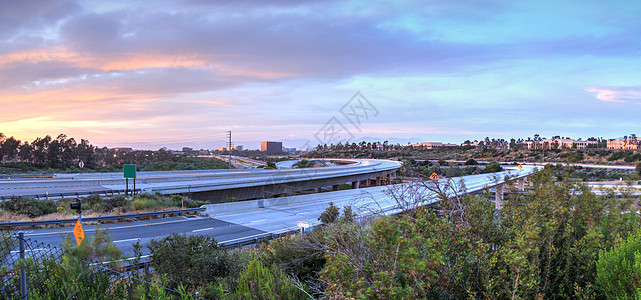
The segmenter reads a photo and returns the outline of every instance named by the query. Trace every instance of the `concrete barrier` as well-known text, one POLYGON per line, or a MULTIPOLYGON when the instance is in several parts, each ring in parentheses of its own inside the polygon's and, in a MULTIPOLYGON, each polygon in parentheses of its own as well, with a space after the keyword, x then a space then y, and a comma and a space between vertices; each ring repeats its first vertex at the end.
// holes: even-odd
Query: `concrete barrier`
POLYGON ((201 208, 206 208, 204 213, 211 217, 213 216, 238 213, 259 209, 259 201, 261 202, 264 200, 248 200, 250 201, 231 202, 229 203, 211 204, 201 206, 201 208))

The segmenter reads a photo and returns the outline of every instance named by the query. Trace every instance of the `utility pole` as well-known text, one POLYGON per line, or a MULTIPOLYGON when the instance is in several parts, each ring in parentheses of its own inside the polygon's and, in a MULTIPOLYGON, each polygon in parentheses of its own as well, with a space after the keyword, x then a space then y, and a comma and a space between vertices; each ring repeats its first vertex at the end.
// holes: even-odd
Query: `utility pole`
POLYGON ((230 169, 232 168, 231 159, 232 159, 231 155, 232 147, 232 133, 231 131, 227 131, 228 137, 229 138, 228 147, 229 160, 228 165, 229 163, 228 168, 230 169))

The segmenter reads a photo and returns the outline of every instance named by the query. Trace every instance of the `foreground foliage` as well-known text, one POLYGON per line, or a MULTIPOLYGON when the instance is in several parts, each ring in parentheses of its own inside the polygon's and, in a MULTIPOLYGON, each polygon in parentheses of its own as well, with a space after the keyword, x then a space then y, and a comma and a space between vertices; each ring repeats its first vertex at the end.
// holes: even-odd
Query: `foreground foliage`
MULTIPOLYGON (((530 177, 532 184, 527 194, 517 193, 508 186, 502 210, 496 211, 491 192, 468 195, 464 187, 452 182, 443 186, 430 181, 421 186, 436 192, 442 200, 434 207, 415 205, 427 200, 418 192, 404 189, 402 193, 390 193, 406 210, 401 215, 372 218, 357 218, 349 205, 341 208, 331 204, 319 218, 323 225, 310 232, 280 238, 251 249, 227 249, 208 236, 174 234, 150 243, 155 274, 148 279, 156 285, 130 284, 107 279, 63 262, 64 269, 53 269, 49 286, 62 286, 65 294, 45 294, 52 297, 82 298, 79 292, 98 299, 123 297, 159 299, 201 297, 208 299, 448 299, 634 299, 640 297, 641 265, 641 222, 635 209, 638 199, 628 194, 597 196, 584 186, 568 180, 572 168, 550 166, 530 177), (165 287, 178 291, 169 293, 165 287)), ((114 260, 116 251, 108 247, 104 235, 97 234, 96 240, 69 252, 86 259, 114 260)))
POLYGON ((348 223, 336 223, 322 242, 327 263, 320 276, 327 283, 326 296, 337 297, 404 299, 413 298, 488 298, 565 299, 581 297, 607 297, 603 284, 597 282, 597 263, 600 251, 608 250, 618 241, 637 231, 640 223, 637 215, 629 210, 631 201, 617 199, 612 195, 598 198, 586 188, 569 182, 553 182, 553 170, 547 169, 533 176, 534 191, 526 197, 515 193, 505 199, 504 209, 500 213, 495 211, 492 203, 484 196, 473 196, 460 193, 452 197, 443 197, 441 208, 445 215, 436 215, 432 210, 421 208, 398 217, 380 217, 369 227, 348 223))

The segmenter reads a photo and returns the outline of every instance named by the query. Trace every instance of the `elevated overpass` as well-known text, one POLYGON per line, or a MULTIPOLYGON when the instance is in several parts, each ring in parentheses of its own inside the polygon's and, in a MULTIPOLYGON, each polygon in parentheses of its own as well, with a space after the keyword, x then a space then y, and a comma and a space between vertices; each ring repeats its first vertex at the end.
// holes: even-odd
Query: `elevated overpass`
MULTIPOLYGON (((101 225, 113 238, 115 243, 128 255, 133 255, 133 243, 139 241, 145 245, 152 239, 159 239, 172 233, 184 233, 188 235, 202 234, 212 236, 222 243, 232 243, 262 238, 274 234, 292 231, 297 228, 297 221, 307 221, 312 227, 318 224, 318 217, 327 208, 330 201, 340 208, 346 205, 351 205, 355 213, 361 216, 380 214, 394 214, 403 210, 406 204, 397 200, 409 197, 413 200, 419 200, 421 205, 428 205, 439 201, 438 194, 429 184, 415 183, 407 183, 337 191, 319 194, 313 194, 219 204, 205 205, 208 216, 191 218, 177 217, 127 223, 101 225)), ((449 187, 444 189, 446 193, 471 193, 492 189, 496 190, 496 208, 501 209, 502 190, 507 176, 516 183, 517 188, 522 189, 526 177, 535 171, 535 167, 526 167, 521 170, 510 170, 502 172, 438 180, 439 185, 449 187)), ((39 229, 27 232, 24 236, 52 245, 57 245, 62 239, 62 235, 71 235, 72 228, 56 228, 54 229, 39 229)), ((94 234, 94 229, 87 226, 84 231, 88 235, 94 234)), ((143 250, 148 255, 146 246, 143 250)))
MULTIPOLYGON (((341 160, 349 164, 329 167, 279 170, 251 169, 177 171, 155 172, 138 172, 135 188, 142 192, 166 194, 185 194, 195 199, 213 202, 223 202, 229 199, 241 200, 263 198, 309 190, 325 188, 338 189, 338 185, 347 183, 356 188, 362 186, 380 185, 389 181, 401 166, 399 162, 384 160, 350 160, 341 160)), ((37 178, 7 179, 0 181, 0 197, 8 198, 12 196, 46 198, 50 195, 67 192, 80 192, 84 195, 92 193, 108 195, 110 191, 120 191, 126 189, 127 185, 122 173, 87 173, 85 174, 55 174, 48 178, 37 178)), ((129 180, 129 189, 133 188, 132 180, 129 180)))

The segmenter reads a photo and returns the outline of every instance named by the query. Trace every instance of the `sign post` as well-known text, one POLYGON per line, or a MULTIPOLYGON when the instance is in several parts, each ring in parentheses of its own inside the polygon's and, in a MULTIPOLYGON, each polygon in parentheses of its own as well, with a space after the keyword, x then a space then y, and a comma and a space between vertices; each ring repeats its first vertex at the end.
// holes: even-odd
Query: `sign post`
POLYGON ((129 190, 128 179, 132 177, 134 184, 134 189, 132 193, 133 194, 135 194, 135 189, 136 189, 135 185, 136 173, 136 165, 132 164, 127 164, 123 165, 123 174, 126 179, 126 196, 128 196, 128 188, 129 190))
POLYGON ((81 224, 81 212, 82 214, 81 206, 81 202, 72 202, 74 203, 70 203, 70 209, 74 209, 78 212, 79 216, 79 217, 73 230, 74 236, 77 242, 77 243, 79 247, 85 237, 84 231, 81 224))
POLYGON ((301 221, 297 221, 297 227, 300 227, 301 229, 301 233, 304 232, 305 228, 309 228, 309 222, 301 221))

